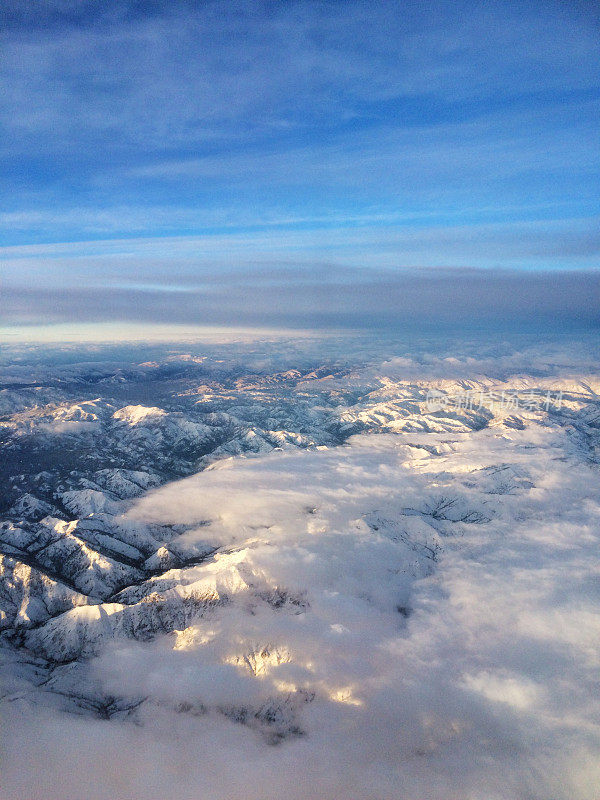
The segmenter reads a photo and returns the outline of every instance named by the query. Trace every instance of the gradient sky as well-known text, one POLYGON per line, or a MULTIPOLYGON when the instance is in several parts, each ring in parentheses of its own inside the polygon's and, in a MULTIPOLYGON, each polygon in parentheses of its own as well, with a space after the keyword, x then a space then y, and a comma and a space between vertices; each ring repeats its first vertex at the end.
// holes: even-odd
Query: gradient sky
POLYGON ((583 0, 512 2, 400 2, 395 0, 332 2, 87 2, 6 2, 3 7, 1 172, 2 176, 3 313, 5 325, 105 319, 232 324, 371 324, 379 303, 394 298, 386 312, 391 320, 409 285, 427 287, 405 312, 433 313, 448 295, 447 283, 463 286, 458 305, 476 295, 481 313, 511 311, 511 296, 520 292, 514 314, 526 315, 528 291, 544 313, 598 322, 600 142, 600 6, 583 0))

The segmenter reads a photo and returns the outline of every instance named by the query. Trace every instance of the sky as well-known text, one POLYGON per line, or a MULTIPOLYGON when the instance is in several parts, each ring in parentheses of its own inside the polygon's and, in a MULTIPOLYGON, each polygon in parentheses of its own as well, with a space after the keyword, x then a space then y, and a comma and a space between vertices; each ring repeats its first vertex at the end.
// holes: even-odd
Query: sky
POLYGON ((595 4, 573 0, 522 2, 415 2, 349 0, 345 2, 116 2, 105 4, 52 0, 32 4, 7 0, 3 7, 1 181, 2 331, 49 324, 113 323, 329 327, 391 326, 422 321, 458 324, 467 315, 478 323, 491 318, 507 322, 597 326, 600 320, 599 231, 600 12, 595 4))

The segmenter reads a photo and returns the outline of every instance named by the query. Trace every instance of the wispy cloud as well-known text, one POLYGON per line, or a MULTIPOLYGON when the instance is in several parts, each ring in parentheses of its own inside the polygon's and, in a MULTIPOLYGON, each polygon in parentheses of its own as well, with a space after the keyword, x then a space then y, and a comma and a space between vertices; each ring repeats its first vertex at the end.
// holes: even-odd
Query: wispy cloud
MULTIPOLYGON (((598 91, 597 32, 591 10, 574 4, 494 2, 474 9, 473 4, 376 2, 255 4, 251 3, 156 3, 144 10, 124 0, 108 8, 44 2, 36 5, 35 18, 18 3, 8 3, 3 50, 5 134, 1 148, 7 201, 0 231, 6 243, 82 240, 100 236, 195 234, 211 226, 331 224, 353 225, 429 217, 434 228, 463 218, 466 225, 492 222, 585 217, 596 212, 598 91)), ((483 258, 465 249, 461 263, 483 258)), ((498 252, 493 256, 506 266, 513 264, 498 252)))
POLYGON ((161 273, 166 281, 176 273, 200 274, 213 272, 216 267, 228 273, 237 268, 288 263, 309 265, 331 263, 347 267, 457 266, 552 267, 594 267, 600 248, 597 217, 495 222, 458 219, 443 223, 426 215, 415 219, 373 214, 353 217, 350 221, 336 216, 298 220, 272 218, 261 224, 255 219, 242 230, 228 230, 227 226, 217 225, 198 236, 125 238, 62 243, 17 245, 0 248, 6 281, 22 280, 25 267, 45 276, 54 286, 79 275, 87 282, 102 278, 105 271, 119 271, 152 281, 161 273))

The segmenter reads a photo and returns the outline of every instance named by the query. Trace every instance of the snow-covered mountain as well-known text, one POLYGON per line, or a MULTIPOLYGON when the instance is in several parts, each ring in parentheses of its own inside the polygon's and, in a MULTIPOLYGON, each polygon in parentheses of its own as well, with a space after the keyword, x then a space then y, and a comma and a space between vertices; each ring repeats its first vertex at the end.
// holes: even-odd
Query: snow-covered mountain
MULTIPOLYGON (((323 786, 319 753, 328 739, 337 786, 353 787, 357 797, 393 797, 394 775, 419 785, 417 761, 453 784, 451 760, 476 754, 466 774, 467 796, 589 797, 584 790, 594 770, 582 754, 600 744, 600 730, 585 696, 593 681, 594 639, 589 595, 597 580, 600 438, 600 381, 591 355, 587 363, 565 351, 509 351, 496 358, 496 373, 487 358, 374 354, 369 348, 354 358, 299 356, 296 368, 273 347, 269 358, 236 351, 156 354, 150 361, 18 365, 8 370, 0 395, 3 493, 0 532, 0 642, 4 703, 16 732, 31 708, 45 715, 70 712, 124 726, 126 716, 147 730, 163 719, 195 730, 199 720, 229 744, 233 728, 236 753, 283 741, 316 761, 312 786, 323 786), (538 766, 552 752, 555 764, 537 784, 523 777, 530 759, 538 766), (381 758, 382 789, 369 796, 368 763, 381 758), (493 785, 509 769, 514 794, 493 794, 493 785), (563 778, 574 763, 581 778, 563 778), (565 736, 572 745, 557 754, 565 736)), ((242 796, 226 784, 222 796, 242 796)), ((282 754, 284 771, 295 751, 282 754)))

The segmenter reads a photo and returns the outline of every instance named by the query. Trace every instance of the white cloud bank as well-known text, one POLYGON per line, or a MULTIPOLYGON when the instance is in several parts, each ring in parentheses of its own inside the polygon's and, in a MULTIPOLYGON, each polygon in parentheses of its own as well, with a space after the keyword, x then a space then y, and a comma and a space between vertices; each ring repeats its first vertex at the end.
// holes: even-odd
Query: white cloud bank
POLYGON ((147 494, 126 513, 129 519, 190 525, 181 546, 209 539, 221 547, 216 559, 176 574, 183 588, 216 596, 222 602, 183 631, 145 643, 116 641, 91 664, 106 691, 147 699, 132 721, 99 721, 16 704, 4 706, 3 799, 125 799, 233 800, 255 796, 271 800, 384 800, 594 800, 600 781, 600 729, 597 690, 600 630, 597 546, 599 503, 597 467, 575 431, 538 413, 528 416, 524 431, 498 423, 475 432, 359 436, 340 448, 235 460, 147 494))

